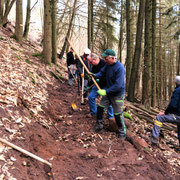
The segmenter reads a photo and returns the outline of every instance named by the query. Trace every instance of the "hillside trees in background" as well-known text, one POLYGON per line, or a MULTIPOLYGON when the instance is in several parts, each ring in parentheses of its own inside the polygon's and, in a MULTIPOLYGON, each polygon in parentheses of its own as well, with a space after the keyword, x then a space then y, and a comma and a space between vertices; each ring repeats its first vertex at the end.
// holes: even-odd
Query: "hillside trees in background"
POLYGON ((20 43, 22 43, 23 33, 23 11, 22 0, 17 0, 16 3, 16 16, 15 31, 15 39, 20 43))
MULTIPOLYGON (((174 86, 173 81, 174 76, 180 73, 180 50, 179 9, 178 0, 171 1, 167 0, 146 0, 145 10, 145 20, 143 23, 143 5, 145 0, 136 0, 132 1, 126 0, 87 0, 89 1, 65 0, 60 1, 54 0, 44 0, 43 52, 46 63, 57 63, 57 46, 61 50, 60 59, 68 49, 68 45, 66 41, 66 37, 70 38, 78 46, 80 53, 86 45, 94 52, 99 54, 107 48, 115 49, 121 62, 125 63, 126 71, 126 83, 128 94, 128 100, 132 101, 137 100, 143 103, 148 109, 151 105, 154 107, 164 105, 171 95, 174 86)), ((2 25, 7 22, 8 15, 15 0, 0 0, 0 24, 2 25)), ((17 8, 15 37, 20 42, 22 41, 21 37, 22 33, 22 19, 21 14, 22 5, 18 4, 22 0, 17 0, 17 8)), ((24 37, 27 38, 31 13, 30 4, 32 0, 28 0, 26 20, 24 31, 24 37)))
POLYGON ((101 52, 108 48, 112 49, 114 46, 118 41, 118 40, 115 34, 115 24, 117 21, 118 20, 116 16, 118 12, 117 5, 120 2, 117 0, 103 0, 101 1, 96 1, 96 3, 94 3, 95 8, 94 9, 94 38, 93 43, 94 41, 94 51, 101 52))
POLYGON ((16 0, 0 0, 0 25, 5 25, 7 22, 7 18, 10 12, 10 11, 16 0))
POLYGON ((76 9, 77 0, 74 0, 73 7, 72 8, 72 12, 71 16, 70 21, 67 32, 64 42, 64 43, 59 56, 60 60, 63 56, 67 45, 67 41, 66 38, 69 38, 70 37, 70 33, 72 29, 71 29, 73 25, 73 21, 75 17, 75 13, 76 9))

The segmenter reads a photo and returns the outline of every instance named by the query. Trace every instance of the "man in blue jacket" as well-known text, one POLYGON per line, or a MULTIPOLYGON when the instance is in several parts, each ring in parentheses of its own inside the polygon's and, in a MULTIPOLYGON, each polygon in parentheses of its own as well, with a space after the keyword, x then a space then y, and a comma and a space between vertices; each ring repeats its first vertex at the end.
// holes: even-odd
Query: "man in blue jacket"
MULTIPOLYGON (((98 88, 94 85, 91 90, 88 97, 88 102, 89 104, 91 117, 96 117, 97 113, 97 111, 96 98, 100 95, 97 92, 98 88)), ((94 53, 90 53, 88 57, 87 57, 89 62, 92 64, 92 68, 91 72, 94 73, 94 74, 99 72, 105 65, 106 64, 104 60, 100 59, 99 56, 94 53)), ((112 120, 114 118, 112 105, 110 105, 107 110, 107 112, 109 120, 112 120)), ((101 88, 106 87, 106 79, 102 78, 104 79, 96 79, 96 81, 100 87, 101 88)), ((88 83, 88 87, 92 86, 94 84, 92 80, 90 79, 88 83)))
POLYGON ((111 103, 114 111, 114 115, 118 128, 117 134, 119 138, 124 139, 126 138, 126 127, 124 122, 123 109, 123 104, 125 93, 125 80, 124 82, 125 74, 125 69, 122 63, 121 63, 115 58, 116 54, 112 49, 108 49, 101 55, 103 56, 106 63, 106 65, 101 69, 99 73, 97 73, 94 75, 96 79, 106 78, 106 89, 102 89, 97 91, 99 95, 103 96, 97 108, 97 121, 94 129, 96 133, 97 132, 100 132, 103 128, 103 119, 104 109, 108 107, 111 103))
POLYGON ((171 97, 171 99, 169 103, 167 108, 166 108, 165 112, 160 112, 157 116, 155 122, 154 120, 154 124, 152 132, 151 142, 154 144, 158 144, 158 140, 161 127, 162 127, 163 123, 176 123, 177 125, 178 134, 179 146, 177 150, 180 151, 180 76, 176 76, 174 81, 176 85, 175 89, 171 97))

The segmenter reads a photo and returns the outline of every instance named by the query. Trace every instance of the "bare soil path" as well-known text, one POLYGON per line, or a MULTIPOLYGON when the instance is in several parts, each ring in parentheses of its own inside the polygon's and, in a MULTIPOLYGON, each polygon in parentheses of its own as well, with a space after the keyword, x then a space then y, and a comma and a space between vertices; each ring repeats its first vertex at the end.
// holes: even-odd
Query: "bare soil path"
MULTIPOLYGON (((95 179, 106 180, 133 179, 179 179, 179 176, 173 176, 171 173, 171 168, 167 161, 160 154, 154 157, 154 155, 147 150, 138 150, 128 141, 122 141, 116 138, 115 133, 105 130, 99 135, 93 133, 92 128, 94 125, 95 121, 86 117, 88 110, 88 105, 81 106, 83 105, 78 104, 79 109, 78 112, 73 112, 71 108, 71 102, 76 96, 76 87, 70 87, 66 84, 57 83, 55 86, 50 85, 48 86, 49 98, 48 108, 44 111, 46 118, 51 120, 59 130, 60 134, 52 125, 49 130, 38 123, 38 122, 26 128, 23 134, 26 141, 21 144, 23 146, 29 146, 29 150, 46 159, 50 159, 50 161, 53 165, 52 171, 55 179, 60 180, 72 180, 76 179, 78 180, 82 179, 97 180, 95 179)), ((28 158, 17 152, 21 158, 21 162, 18 164, 16 160, 16 167, 13 173, 17 179, 50 179, 44 170, 43 165, 35 160, 28 158), (23 166, 22 159, 26 161, 27 166, 23 166)))

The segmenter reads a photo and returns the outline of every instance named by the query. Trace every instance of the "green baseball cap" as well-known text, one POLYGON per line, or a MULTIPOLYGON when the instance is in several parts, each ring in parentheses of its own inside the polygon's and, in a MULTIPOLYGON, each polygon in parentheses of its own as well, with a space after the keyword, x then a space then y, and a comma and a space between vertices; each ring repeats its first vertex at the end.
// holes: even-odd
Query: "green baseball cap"
POLYGON ((102 57, 112 56, 116 56, 116 55, 115 51, 111 49, 107 49, 107 51, 106 49, 102 55, 101 53, 102 57))

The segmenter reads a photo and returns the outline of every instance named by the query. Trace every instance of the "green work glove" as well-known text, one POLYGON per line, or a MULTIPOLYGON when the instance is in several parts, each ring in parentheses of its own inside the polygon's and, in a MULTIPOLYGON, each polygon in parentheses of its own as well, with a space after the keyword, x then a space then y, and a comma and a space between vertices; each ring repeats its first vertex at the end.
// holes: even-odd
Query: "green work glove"
POLYGON ((89 72, 89 76, 91 77, 95 77, 95 74, 91 72, 89 72))
POLYGON ((96 79, 96 82, 99 83, 100 81, 100 79, 96 79))
POLYGON ((102 89, 97 91, 99 95, 104 96, 108 95, 106 94, 106 90, 102 89))
POLYGON ((88 91, 90 87, 88 86, 87 85, 86 91, 88 91))

